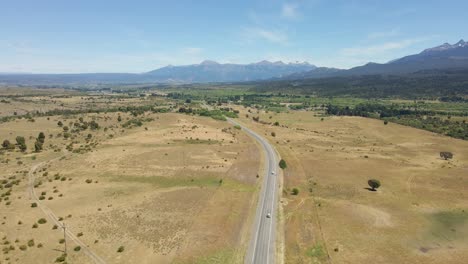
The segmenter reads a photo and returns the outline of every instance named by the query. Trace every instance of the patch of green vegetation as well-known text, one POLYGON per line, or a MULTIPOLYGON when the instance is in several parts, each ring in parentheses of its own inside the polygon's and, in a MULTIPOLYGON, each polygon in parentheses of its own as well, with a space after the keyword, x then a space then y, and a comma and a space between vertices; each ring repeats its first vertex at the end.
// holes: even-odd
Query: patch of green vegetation
POLYGON ((223 181, 222 188, 224 189, 228 189, 237 191, 242 192, 254 192, 256 189, 254 185, 251 185, 245 184, 235 180, 227 178, 226 177, 223 181))
POLYGON ((429 215, 429 217, 432 223, 430 233, 434 236, 445 239, 460 239, 468 237, 468 210, 454 210, 452 211, 445 211, 439 212, 429 215))
POLYGON ((326 254, 322 246, 323 245, 318 244, 314 246, 307 249, 306 254, 308 256, 312 258, 318 258, 318 259, 322 258, 326 256, 326 254))
POLYGON ((235 251, 230 249, 224 249, 226 250, 221 250, 214 253, 200 258, 190 263, 201 264, 208 264, 227 263, 225 264, 233 263, 237 263, 234 258, 235 258, 235 251))
POLYGON ((441 111, 427 110, 417 104, 412 106, 392 105, 386 105, 378 103, 367 103, 363 104, 359 104, 353 107, 345 106, 327 105, 326 113, 331 115, 346 116, 358 116, 376 118, 380 118, 388 122, 389 121, 404 125, 426 130, 437 133, 442 134, 461 139, 468 139, 468 124, 465 119, 461 118, 468 115, 468 112, 461 112, 441 111), (452 116, 459 116, 458 121, 456 118, 452 119, 452 116))
POLYGON ((119 176, 112 176, 111 181, 120 182, 132 182, 148 184, 155 185, 162 188, 177 187, 183 186, 188 187, 219 187, 219 178, 213 177, 178 177, 148 176, 133 176, 121 175, 119 176))
POLYGON ((182 107, 177 111, 180 113, 190 114, 194 114, 196 115, 210 117, 216 120, 226 121, 226 117, 234 118, 238 118, 237 112, 233 111, 231 112, 229 108, 218 109, 214 110, 200 109, 195 109, 182 107))
POLYGON ((188 140, 184 140, 183 142, 189 144, 217 144, 221 142, 217 140, 209 140, 193 139, 186 139, 188 140))

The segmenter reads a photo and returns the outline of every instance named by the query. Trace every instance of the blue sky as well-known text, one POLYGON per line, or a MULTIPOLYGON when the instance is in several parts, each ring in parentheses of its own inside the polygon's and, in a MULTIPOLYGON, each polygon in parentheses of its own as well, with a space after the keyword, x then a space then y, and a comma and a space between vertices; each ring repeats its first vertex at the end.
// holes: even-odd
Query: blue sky
POLYGON ((403 0, 298 0, 202 1, 160 1, 78 0, 74 1, 58 0, 0 0, 0 72, 67 73, 94 72, 144 72, 170 64, 177 65, 198 63, 205 59, 215 60, 224 63, 248 63, 264 60, 291 62, 306 61, 319 66, 346 68, 361 65, 369 61, 384 62, 447 42, 452 43, 468 36, 468 23, 466 16, 468 1, 464 0, 441 1, 403 0))

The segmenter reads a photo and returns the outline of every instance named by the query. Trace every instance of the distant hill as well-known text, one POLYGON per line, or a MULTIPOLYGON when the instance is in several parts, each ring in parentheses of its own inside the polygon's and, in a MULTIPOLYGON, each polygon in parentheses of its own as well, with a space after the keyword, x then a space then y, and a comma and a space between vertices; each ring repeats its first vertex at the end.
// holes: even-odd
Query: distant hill
POLYGON ((281 77, 300 72, 311 70, 317 67, 306 62, 302 63, 284 63, 280 61, 275 62, 263 61, 257 63, 247 64, 222 64, 212 61, 203 61, 202 63, 198 64, 183 66, 169 66, 145 73, 158 81, 165 82, 232 82, 247 81, 267 79, 275 77, 281 77))
POLYGON ((333 68, 317 67, 306 62, 300 63, 290 63, 262 61, 257 63, 245 64, 233 64, 229 63, 223 64, 207 60, 199 64, 180 66, 168 66, 141 74, 117 73, 66 74, 0 74, 0 84, 53 85, 67 84, 74 85, 152 83, 198 83, 221 82, 244 82, 264 80, 300 80, 304 79, 372 75, 399 75, 428 70, 468 69, 468 42, 461 40, 453 45, 446 43, 439 46, 427 49, 418 54, 403 57, 383 64, 371 63, 346 70, 333 68))
POLYGON ((23 84, 30 85, 37 84, 44 85, 67 84, 75 85, 92 84, 111 84, 134 83, 196 83, 219 82, 238 82, 269 79, 275 77, 279 78, 294 73, 308 71, 317 67, 306 62, 300 63, 284 63, 280 61, 275 62, 263 61, 257 63, 245 64, 222 64, 212 61, 206 60, 199 64, 180 66, 168 66, 145 73, 140 74, 118 73, 100 73, 78 74, 0 74, 0 84, 23 84))
POLYGON ((306 94, 320 97, 345 96, 367 98, 396 98, 419 99, 435 99, 446 98, 443 100, 458 101, 468 101, 468 68, 461 69, 429 70, 425 70, 407 74, 389 75, 378 74, 368 75, 339 76, 323 78, 312 78, 292 80, 274 80, 254 82, 248 83, 254 92, 273 92, 306 94))
POLYGON ((378 74, 389 75, 406 74, 425 70, 444 69, 455 69, 468 68, 468 42, 461 40, 453 45, 446 43, 436 47, 427 49, 418 54, 408 56, 394 60, 383 64, 375 63, 371 63, 346 70, 341 70, 330 68, 317 68, 303 73, 290 75, 283 78, 284 79, 294 79, 317 78, 329 77, 346 76, 373 75, 378 74))

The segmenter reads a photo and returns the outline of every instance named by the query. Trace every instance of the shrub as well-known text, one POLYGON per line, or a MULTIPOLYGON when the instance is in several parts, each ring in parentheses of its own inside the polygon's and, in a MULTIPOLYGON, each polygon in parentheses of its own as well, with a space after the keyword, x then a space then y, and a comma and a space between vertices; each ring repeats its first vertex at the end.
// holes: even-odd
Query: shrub
POLYGON ((55 262, 64 262, 66 259, 67 255, 66 254, 62 254, 62 255, 56 258, 55 262))
POLYGON ((34 223, 32 227, 33 228, 38 228, 38 227, 37 223, 34 223))
POLYGON ((451 159, 453 158, 453 154, 450 152, 440 152, 440 157, 444 159, 445 160, 451 159))
POLYGON ((123 247, 125 246, 120 246, 117 251, 119 253, 123 252, 125 248, 123 247))
POLYGON ((8 140, 4 140, 2 144, 2 147, 5 149, 14 149, 15 146, 8 140))
POLYGON ((55 225, 51 228, 54 230, 55 230, 59 227, 56 225, 55 225))
POLYGON ((60 121, 58 121, 57 125, 60 127, 64 126, 62 125, 64 124, 60 121))
POLYGON ((65 238, 64 240, 63 238, 59 240, 59 244, 64 244, 65 242, 65 238))
POLYGON ((380 181, 375 179, 372 179, 368 180, 368 184, 372 189, 370 190, 375 191, 377 191, 375 190, 381 186, 381 185, 380 181))
POLYGON ((77 234, 77 237, 79 237, 83 236, 83 233, 81 232, 77 234))
POLYGON ((76 246, 74 249, 74 251, 78 252, 79 250, 80 252, 81 248, 80 246, 76 246))
POLYGON ((27 247, 26 245, 23 245, 19 246, 19 249, 23 251, 24 251, 28 248, 27 247))
POLYGON ((86 179, 86 181, 85 182, 89 184, 93 182, 92 181, 91 179, 86 179))
POLYGON ((384 125, 387 125, 388 123, 388 121, 386 119, 384 122, 384 125))
POLYGON ((33 247, 35 244, 34 239, 30 239, 32 240, 29 240, 27 244, 28 244, 29 247, 33 247))
POLYGON ((276 137, 276 133, 275 132, 271 132, 271 136, 276 137))
POLYGON ((299 193, 299 189, 297 188, 293 188, 292 191, 292 195, 298 195, 299 193))
POLYGON ((281 159, 279 163, 279 167, 282 169, 283 169, 287 168, 287 164, 286 164, 285 160, 281 159))
POLYGON ((44 218, 40 218, 38 221, 39 224, 43 224, 47 223, 47 220, 44 218))

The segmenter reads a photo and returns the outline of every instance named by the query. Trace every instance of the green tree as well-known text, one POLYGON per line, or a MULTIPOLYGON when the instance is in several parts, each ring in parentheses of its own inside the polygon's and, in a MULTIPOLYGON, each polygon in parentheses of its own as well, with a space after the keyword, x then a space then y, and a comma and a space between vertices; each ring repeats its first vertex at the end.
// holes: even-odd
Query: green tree
POLYGON ((44 143, 45 139, 45 134, 42 132, 40 132, 37 139, 39 142, 44 143))
POLYGON ((5 149, 14 149, 14 143, 13 145, 10 141, 5 139, 2 144, 2 147, 5 149))
POLYGON ((299 193, 299 189, 297 188, 293 188, 292 191, 293 196, 294 195, 298 195, 299 193))
POLYGON ((372 191, 377 191, 375 190, 381 186, 381 185, 380 181, 376 179, 370 179, 369 181, 368 179, 368 184, 372 189, 372 191))
POLYGON ((38 140, 40 139, 37 139, 34 146, 35 148, 35 152, 39 152, 42 151, 43 147, 43 143, 38 140))
POLYGON ((22 152, 26 151, 27 147, 26 143, 25 142, 25 138, 21 136, 17 136, 16 139, 17 144, 22 152))
POLYGON ((286 163, 282 158, 279 163, 279 167, 282 169, 283 169, 287 168, 287 164, 286 163))
POLYGON ((95 130, 99 128, 99 124, 93 120, 93 121, 90 122, 89 125, 92 130, 95 130))

